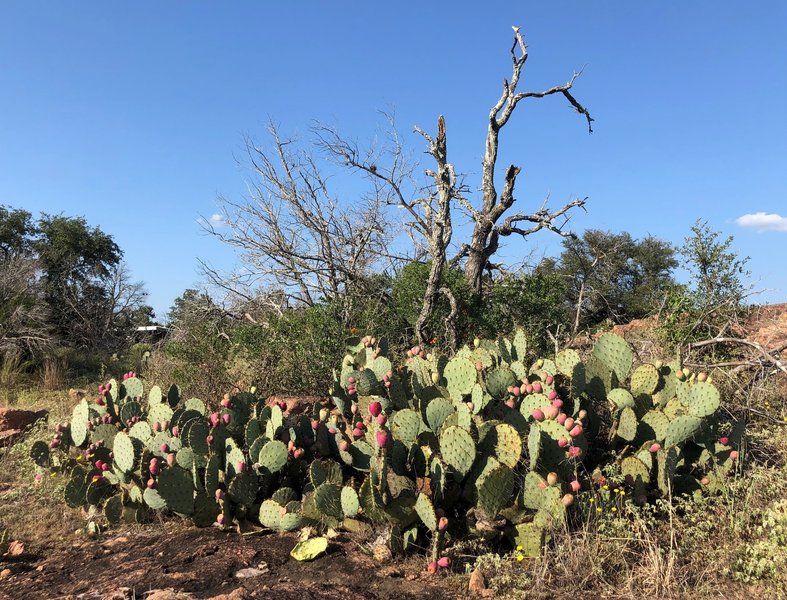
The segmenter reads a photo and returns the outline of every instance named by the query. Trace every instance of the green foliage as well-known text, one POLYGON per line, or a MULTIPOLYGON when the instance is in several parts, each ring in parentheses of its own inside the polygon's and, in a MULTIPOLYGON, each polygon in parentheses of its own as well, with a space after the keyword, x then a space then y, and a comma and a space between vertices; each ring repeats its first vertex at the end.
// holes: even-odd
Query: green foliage
POLYGON ((751 287, 745 282, 751 275, 747 268, 748 257, 740 257, 732 248, 734 239, 731 235, 722 240, 719 233, 710 228, 707 222, 697 221, 680 251, 683 258, 683 266, 689 271, 689 282, 687 286, 676 288, 668 295, 666 317, 660 332, 666 343, 676 345, 713 338, 730 327, 739 323, 749 312, 744 303, 751 287))
MULTIPOLYGON (((250 518, 274 529, 354 527, 360 518, 431 540, 431 561, 443 556, 447 536, 474 533, 490 540, 507 532, 535 554, 554 528, 563 528, 580 492, 601 485, 604 476, 615 478, 617 489, 640 504, 673 494, 713 492, 735 464, 739 437, 718 438, 715 414, 719 406, 718 392, 704 376, 660 365, 632 369, 632 352, 623 339, 608 333, 599 340, 586 367, 564 355, 557 362, 527 354, 524 332, 518 331, 512 339, 482 340, 461 349, 453 358, 441 356, 436 348, 412 350, 398 367, 385 358, 385 344, 369 336, 345 339, 345 355, 332 378, 329 403, 316 402, 308 415, 287 415, 284 403, 265 404, 253 391, 228 395, 212 410, 196 399, 185 400, 174 386, 165 396, 157 387, 146 397, 141 380, 132 373, 99 388, 99 398, 77 404, 67 427, 59 427, 50 456, 40 447, 33 448, 35 461, 69 477, 65 492, 67 504, 103 506, 108 520, 145 519, 154 511, 167 511, 190 519, 199 526, 250 518), (631 373, 636 373, 636 388, 624 389, 631 373), (664 404, 657 395, 663 389, 674 390, 664 404), (604 420, 612 423, 609 432, 601 433, 604 420)), ((599 489, 600 501, 611 506, 627 501, 606 489, 599 489)), ((315 327, 327 317, 316 313, 315 327)))

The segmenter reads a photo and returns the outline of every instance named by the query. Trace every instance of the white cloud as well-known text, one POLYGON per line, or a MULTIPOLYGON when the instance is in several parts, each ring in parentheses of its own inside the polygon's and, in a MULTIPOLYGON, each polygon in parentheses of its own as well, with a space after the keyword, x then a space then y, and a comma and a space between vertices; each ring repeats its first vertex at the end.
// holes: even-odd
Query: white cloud
POLYGON ((787 218, 778 214, 774 214, 762 212, 743 214, 742 216, 736 219, 736 223, 742 227, 753 228, 759 232, 768 231, 783 231, 787 232, 787 218))
POLYGON ((224 223, 224 219, 222 215, 217 213, 213 213, 210 218, 210 222, 215 225, 220 225, 224 223))

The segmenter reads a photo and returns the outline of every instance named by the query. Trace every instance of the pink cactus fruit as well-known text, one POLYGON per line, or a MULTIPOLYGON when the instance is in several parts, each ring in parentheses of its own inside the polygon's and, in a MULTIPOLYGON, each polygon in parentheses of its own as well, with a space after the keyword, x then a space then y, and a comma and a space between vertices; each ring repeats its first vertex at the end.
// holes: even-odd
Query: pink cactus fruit
POLYGON ((437 562, 438 567, 443 568, 447 568, 450 566, 451 562, 449 557, 445 556, 442 556, 437 562))
POLYGON ((389 442, 388 432, 384 430, 378 430, 376 433, 376 437, 377 445, 381 448, 385 448, 389 442))
POLYGON ((581 490, 582 486, 581 482, 576 479, 570 482, 570 486, 573 492, 577 493, 581 490))
POLYGON ((650 446, 649 451, 651 453, 656 453, 661 449, 661 445, 658 443, 654 443, 650 446))
POLYGON ((531 412, 533 418, 537 421, 543 421, 545 417, 544 413, 541 409, 537 408, 531 412))
POLYGON ((375 401, 369 404, 369 411, 372 417, 376 417, 380 415, 382 411, 382 406, 379 401, 375 401))

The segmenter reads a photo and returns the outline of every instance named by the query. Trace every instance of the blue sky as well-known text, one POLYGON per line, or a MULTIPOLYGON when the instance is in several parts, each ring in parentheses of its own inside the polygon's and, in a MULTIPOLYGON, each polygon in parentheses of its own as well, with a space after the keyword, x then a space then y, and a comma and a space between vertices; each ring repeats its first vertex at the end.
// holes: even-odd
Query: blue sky
MULTIPOLYGON (((735 236, 735 250, 749 257, 761 301, 787 301, 787 17, 787 3, 773 1, 640 3, 625 1, 352 3, 176 2, 37 2, 6 0, 0 9, 0 204, 44 212, 81 215, 116 238, 135 277, 147 282, 151 303, 161 316, 184 289, 199 283, 197 256, 223 267, 233 263, 230 251, 202 233, 196 219, 217 212, 217 194, 240 199, 249 173, 238 162, 245 134, 264 140, 264 123, 271 117, 287 132, 306 134, 313 119, 334 125, 349 136, 368 140, 382 123, 377 110, 393 108, 411 149, 421 152, 421 139, 408 133, 414 124, 433 131, 438 113, 447 116, 450 160, 477 185, 487 114, 510 67, 511 24, 521 25, 531 52, 522 87, 536 90, 567 81, 574 69, 586 67, 574 90, 596 119, 593 136, 559 97, 520 106, 501 138, 501 161, 523 166, 517 189, 521 207, 537 207, 549 193, 554 206, 576 196, 588 197, 588 211, 573 218, 573 229, 604 228, 681 242, 696 218, 706 219, 713 228, 735 236)), ((559 250, 559 241, 547 233, 504 249, 506 259, 559 250)))

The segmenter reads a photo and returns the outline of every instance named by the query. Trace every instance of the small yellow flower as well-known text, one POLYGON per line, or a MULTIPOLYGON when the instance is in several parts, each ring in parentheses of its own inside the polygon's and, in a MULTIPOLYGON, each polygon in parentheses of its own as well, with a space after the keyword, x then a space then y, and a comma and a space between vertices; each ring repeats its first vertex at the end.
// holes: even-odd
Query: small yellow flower
POLYGON ((592 498, 589 498, 588 502, 591 503, 595 502, 595 498, 591 497, 592 498))
POLYGON ((612 491, 617 494, 621 492, 620 491, 618 488, 616 488, 612 491))
POLYGON ((523 549, 524 548, 520 545, 519 544, 516 548, 517 551, 522 551, 523 549))
POLYGON ((517 561, 520 562, 524 560, 524 556, 522 554, 518 554, 516 558, 517 561))
POLYGON ((596 512, 600 512, 598 513, 602 512, 602 508, 601 507, 597 507, 599 508, 596 508, 596 512))
POLYGON ((52 472, 50 476, 52 477, 56 477, 57 474, 54 472, 52 472))
POLYGON ((612 512, 616 512, 617 510, 617 508, 616 507, 612 507, 611 510, 612 512))
POLYGON ((607 486, 606 484, 602 486, 602 489, 608 490, 608 488, 609 490, 608 485, 607 486))
POLYGON ((621 490, 620 493, 621 496, 625 496, 625 491, 623 490, 621 490))

